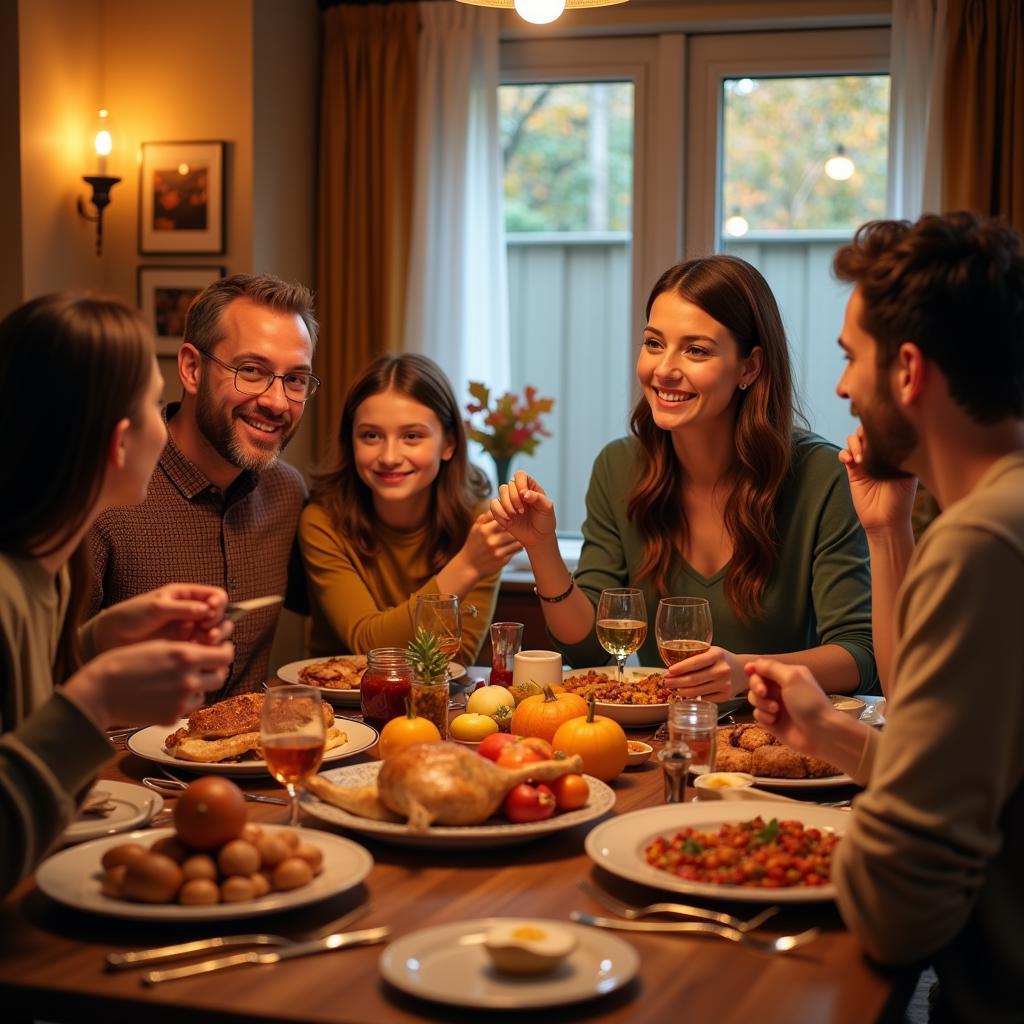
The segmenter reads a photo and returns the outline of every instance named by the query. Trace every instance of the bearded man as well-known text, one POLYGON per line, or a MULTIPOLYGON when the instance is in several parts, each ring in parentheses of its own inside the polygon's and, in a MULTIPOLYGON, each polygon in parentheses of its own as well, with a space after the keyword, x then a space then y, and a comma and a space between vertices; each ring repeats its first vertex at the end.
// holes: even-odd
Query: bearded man
MULTIPOLYGON (((89 536, 95 571, 91 613, 174 580, 224 587, 231 601, 286 593, 296 531, 307 492, 300 474, 278 458, 299 427, 305 406, 320 384, 310 371, 317 332, 309 289, 265 275, 237 275, 214 282, 197 297, 188 313, 177 365, 183 390, 181 402, 167 405, 168 440, 143 505, 109 511, 99 517, 89 536)), ((212 699, 258 690, 265 680, 280 604, 248 613, 234 628, 235 659, 225 685, 212 699)))

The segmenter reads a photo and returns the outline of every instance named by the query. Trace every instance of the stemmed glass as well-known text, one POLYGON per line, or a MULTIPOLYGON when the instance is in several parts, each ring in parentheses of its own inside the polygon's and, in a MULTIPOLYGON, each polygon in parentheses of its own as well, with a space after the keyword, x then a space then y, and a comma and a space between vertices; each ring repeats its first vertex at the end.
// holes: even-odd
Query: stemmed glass
POLYGON ((275 779, 287 789, 290 805, 289 825, 294 826, 298 823, 299 807, 299 789, 302 783, 318 770, 323 757, 326 733, 322 702, 316 689, 299 685, 271 687, 265 694, 260 727, 260 742, 268 769, 275 779))
POLYGON ((450 661, 458 652, 461 646, 462 628, 460 602, 457 595, 447 594, 417 595, 413 623, 415 635, 421 630, 437 635, 440 650, 450 661))
POLYGON ((602 591, 598 603, 596 617, 597 637, 602 647, 617 660, 617 682, 621 685, 624 680, 623 670, 626 659, 641 646, 647 635, 647 615, 643 594, 639 589, 627 588, 610 588, 602 591))
POLYGON ((656 614, 655 633, 660 655, 666 666, 670 667, 674 664, 707 650, 710 646, 713 633, 711 612, 708 600, 700 598, 671 597, 660 600, 656 614))

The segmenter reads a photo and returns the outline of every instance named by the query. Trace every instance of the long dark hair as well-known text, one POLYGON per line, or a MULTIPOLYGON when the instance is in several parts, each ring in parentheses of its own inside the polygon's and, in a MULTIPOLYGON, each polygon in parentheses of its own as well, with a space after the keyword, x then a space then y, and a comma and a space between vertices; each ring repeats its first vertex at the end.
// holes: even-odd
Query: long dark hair
MULTIPOLYGON (((87 525, 102 488, 109 445, 115 425, 124 418, 137 419, 151 377, 154 352, 153 338, 140 314, 117 301, 82 294, 60 293, 36 298, 13 311, 0 324, 0 435, 13 440, 0 461, 0 551, 19 557, 39 557, 54 553, 87 525)), ((81 544, 70 560, 72 587, 53 677, 59 682, 79 665, 76 637, 87 582, 85 553, 81 544)))
MULTIPOLYGON (((726 255, 715 255, 679 263, 665 272, 654 286, 646 304, 647 317, 658 295, 672 290, 730 330, 744 359, 759 345, 764 352, 761 372, 746 391, 738 392, 735 419, 735 462, 731 476, 732 487, 724 512, 725 525, 734 546, 723 588, 732 609, 744 621, 761 611, 761 596, 777 561, 776 501, 790 468, 795 401, 787 343, 778 306, 764 277, 746 261, 726 255)), ((675 561, 683 557, 688 525, 681 507, 683 472, 669 432, 656 427, 647 399, 641 398, 631 414, 631 429, 641 443, 642 455, 634 483, 627 497, 629 515, 644 539, 644 556, 636 580, 648 579, 656 592, 666 594, 675 561)))
POLYGON ((424 355, 406 354, 380 356, 351 385, 345 398, 335 446, 326 470, 314 474, 312 499, 325 507, 339 531, 350 539, 364 559, 378 553, 372 492, 360 478, 355 466, 353 434, 356 412, 365 399, 391 389, 406 395, 435 412, 448 442, 455 444, 452 457, 442 463, 431 488, 430 510, 427 521, 430 533, 427 543, 430 572, 437 573, 462 548, 472 524, 474 508, 491 492, 487 476, 468 461, 466 433, 450 383, 439 366, 424 355))

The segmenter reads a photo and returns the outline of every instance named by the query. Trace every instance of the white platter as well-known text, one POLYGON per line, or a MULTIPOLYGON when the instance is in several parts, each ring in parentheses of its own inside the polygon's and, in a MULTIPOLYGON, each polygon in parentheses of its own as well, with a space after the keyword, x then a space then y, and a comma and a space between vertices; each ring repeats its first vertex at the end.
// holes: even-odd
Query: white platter
POLYGON ((164 802, 162 796, 144 787, 134 784, 110 780, 102 780, 95 785, 95 790, 109 794, 109 801, 115 805, 113 811, 103 815, 86 814, 82 813, 66 828, 60 839, 60 844, 67 845, 83 842, 109 834, 113 829, 122 832, 141 827, 163 810, 164 802))
MULTIPOLYGON (((237 777, 260 776, 269 775, 265 761, 261 759, 232 762, 195 762, 176 757, 168 753, 164 747, 164 739, 177 729, 187 727, 187 720, 182 720, 171 726, 152 726, 134 733, 127 740, 127 749, 147 760, 182 771, 198 774, 216 774, 237 777)), ((378 731, 356 720, 335 716, 335 725, 347 734, 346 743, 325 753, 322 764, 327 766, 339 762, 364 751, 377 743, 378 731)))
MULTIPOLYGON (((100 888, 102 854, 109 848, 132 840, 149 846, 157 840, 174 832, 171 828, 142 830, 95 840, 66 849, 45 860, 36 873, 37 886, 48 896, 58 902, 76 909, 112 917, 152 921, 171 921, 222 920, 252 917, 302 906, 332 897, 362 882, 373 868, 373 858, 364 848, 344 838, 323 832, 307 833, 308 841, 320 848, 324 856, 323 869, 308 885, 290 891, 274 892, 252 901, 204 906, 159 905, 136 903, 105 896, 100 888)), ((260 824, 265 831, 272 832, 283 830, 277 826, 260 824)))
MULTIPOLYGON (((590 776, 584 776, 590 788, 590 797, 586 806, 558 814, 543 821, 515 824, 495 819, 490 823, 477 826, 434 826, 422 831, 412 831, 403 823, 383 822, 360 817, 320 800, 308 792, 302 792, 302 807, 307 813, 323 822, 393 844, 425 848, 474 848, 512 845, 592 821, 611 810, 615 803, 615 792, 604 783, 590 776)), ((323 773, 326 778, 338 784, 352 787, 373 784, 382 764, 373 762, 349 766, 323 773)))
MULTIPOLYGON (((659 724, 667 720, 668 703, 632 705, 595 701, 596 713, 612 719, 625 727, 638 727, 659 724)), ((615 679, 617 672, 616 666, 601 666, 592 668, 567 669, 563 671, 563 678, 572 678, 586 675, 593 672, 615 679)), ((657 668, 628 666, 624 670, 624 681, 628 683, 639 678, 643 678, 655 673, 664 674, 667 670, 661 666, 657 668)))
POLYGON ((754 776, 754 784, 759 787, 767 789, 824 789, 853 784, 853 780, 847 774, 840 774, 831 776, 813 778, 791 779, 754 776))
POLYGON ((784 805, 770 801, 741 800, 670 804, 627 813, 596 826, 585 838, 585 851, 597 865, 615 875, 659 890, 728 901, 784 903, 820 902, 835 899, 835 887, 831 883, 817 887, 798 887, 762 889, 688 881, 646 864, 644 849, 658 836, 672 836, 685 826, 713 829, 722 823, 751 820, 759 815, 766 821, 779 817, 843 834, 850 821, 849 812, 810 804, 784 805))
POLYGON ((576 949, 553 973, 537 976, 519 977, 500 974, 493 966, 482 942, 489 927, 516 922, 515 918, 483 918, 435 926, 407 934, 388 945, 379 960, 380 971, 385 980, 409 995, 445 1004, 494 1010, 539 1008, 578 1002, 610 993, 630 982, 639 969, 639 957, 633 947, 610 934, 563 921, 556 922, 560 928, 573 931, 579 940, 576 949))
MULTIPOLYGON (((348 690, 335 689, 324 687, 311 687, 320 693, 322 698, 334 704, 348 706, 360 706, 360 692, 359 688, 348 690)), ((277 676, 282 682, 294 684, 301 684, 298 673, 305 667, 327 660, 328 656, 305 659, 284 665, 277 670, 277 676)), ((465 667, 456 663, 449 663, 449 672, 452 680, 457 680, 465 677, 467 671, 465 667)))

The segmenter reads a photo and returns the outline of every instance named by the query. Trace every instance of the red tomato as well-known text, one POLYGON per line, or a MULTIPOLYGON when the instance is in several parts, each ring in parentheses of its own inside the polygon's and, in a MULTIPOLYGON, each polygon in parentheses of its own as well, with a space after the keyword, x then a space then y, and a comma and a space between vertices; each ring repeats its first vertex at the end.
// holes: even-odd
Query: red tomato
POLYGON ((498 765, 509 769, 521 767, 526 764, 553 759, 552 745, 545 740, 535 737, 529 737, 503 747, 497 759, 498 765))
POLYGON ((518 742, 522 737, 507 733, 497 732, 484 738, 477 749, 477 753, 484 757, 496 762, 502 750, 507 746, 518 742))
POLYGON ((521 783, 514 787, 506 797, 503 806, 503 813, 510 822, 521 823, 545 820, 554 814, 556 807, 555 797, 550 788, 543 784, 534 786, 527 783, 521 783))
POLYGON ((589 786, 585 779, 579 774, 571 773, 552 781, 549 785, 555 797, 557 808, 562 811, 578 809, 586 805, 589 799, 589 786))
POLYGON ((178 799, 172 815, 177 833, 181 841, 193 849, 206 850, 214 849, 239 836, 246 822, 247 812, 242 792, 233 782, 221 776, 206 776, 190 783, 178 799))

